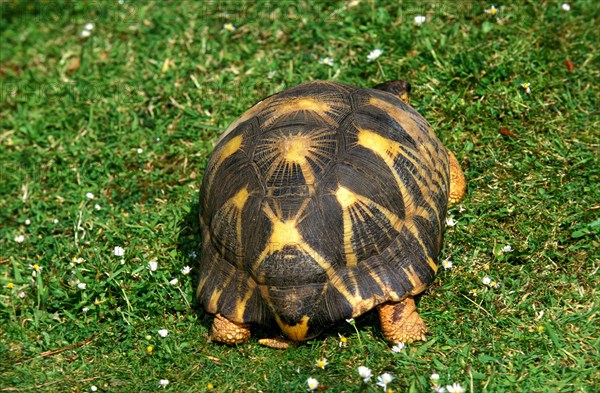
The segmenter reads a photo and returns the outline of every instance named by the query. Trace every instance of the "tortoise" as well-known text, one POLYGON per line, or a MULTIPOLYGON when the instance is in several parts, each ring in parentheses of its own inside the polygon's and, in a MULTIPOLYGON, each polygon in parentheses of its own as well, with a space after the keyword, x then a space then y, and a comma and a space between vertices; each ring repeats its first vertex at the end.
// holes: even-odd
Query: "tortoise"
POLYGON ((459 201, 465 194, 466 185, 463 173, 454 154, 444 147, 424 118, 408 104, 410 84, 405 81, 393 80, 368 89, 335 82, 315 81, 301 84, 260 101, 229 126, 218 142, 208 162, 200 192, 200 223, 203 240, 196 299, 214 317, 209 335, 211 340, 233 345, 250 339, 252 324, 278 326, 284 335, 259 340, 260 344, 280 349, 313 338, 336 322, 356 317, 374 308, 378 310, 383 336, 388 343, 424 341, 427 327, 416 311, 414 297, 426 289, 436 273, 448 205, 459 201))

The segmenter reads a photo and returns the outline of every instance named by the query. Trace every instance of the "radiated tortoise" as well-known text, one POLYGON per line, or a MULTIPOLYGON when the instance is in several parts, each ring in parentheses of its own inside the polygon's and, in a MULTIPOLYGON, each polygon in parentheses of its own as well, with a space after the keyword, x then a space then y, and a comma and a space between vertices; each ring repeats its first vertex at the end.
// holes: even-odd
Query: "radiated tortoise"
POLYGON ((374 308, 378 311, 384 338, 391 343, 424 339, 427 328, 416 312, 414 298, 433 281, 437 268, 448 204, 463 198, 466 186, 462 171, 454 155, 444 147, 424 118, 407 103, 410 85, 403 81, 391 81, 369 89, 340 83, 318 81, 302 84, 262 100, 247 111, 229 127, 218 142, 207 165, 200 195, 200 219, 203 241, 196 298, 205 310, 215 316, 210 334, 212 340, 236 345, 249 339, 252 324, 278 325, 284 336, 259 340, 262 344, 277 348, 314 337, 334 323, 358 316, 374 308))

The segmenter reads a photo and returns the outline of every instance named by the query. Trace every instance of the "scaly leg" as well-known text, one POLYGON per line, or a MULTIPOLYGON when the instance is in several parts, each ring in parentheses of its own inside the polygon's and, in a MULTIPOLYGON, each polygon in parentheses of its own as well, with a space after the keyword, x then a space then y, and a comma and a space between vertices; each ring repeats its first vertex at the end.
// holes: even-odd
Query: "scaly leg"
POLYGON ((380 318, 380 322, 384 337, 389 343, 399 343, 397 342, 409 343, 419 340, 427 341, 425 335, 428 331, 424 322, 417 313, 415 304, 412 296, 409 296, 402 301, 395 303, 388 303, 378 306, 378 310, 380 318))
POLYGON ((211 340, 224 343, 229 345, 240 344, 248 340, 251 334, 249 324, 237 323, 229 320, 217 313, 214 318, 209 336, 211 340))
POLYGON ((450 180, 449 203, 450 205, 454 204, 460 201, 464 196, 466 192, 466 181, 462 170, 458 161, 454 155, 450 150, 447 150, 448 154, 450 170, 450 180))
POLYGON ((260 344, 269 347, 273 349, 286 349, 292 346, 296 346, 300 344, 295 341, 282 337, 275 337, 273 338, 269 338, 259 339, 258 342, 260 344))

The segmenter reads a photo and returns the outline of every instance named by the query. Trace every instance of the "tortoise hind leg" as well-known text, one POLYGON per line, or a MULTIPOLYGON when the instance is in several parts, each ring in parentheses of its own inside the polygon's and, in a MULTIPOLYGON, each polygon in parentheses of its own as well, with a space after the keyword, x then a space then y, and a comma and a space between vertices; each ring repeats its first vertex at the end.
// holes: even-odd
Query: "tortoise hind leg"
POLYGON ((219 314, 216 314, 214 318, 209 336, 211 340, 227 344, 229 345, 240 344, 248 340, 251 334, 249 324, 238 323, 231 321, 219 314))
POLYGON ((449 161, 450 171, 450 180, 449 203, 450 205, 454 204, 460 201, 464 196, 466 192, 466 181, 462 170, 458 161, 454 155, 451 151, 447 149, 449 161))
POLYGON ((429 332, 424 322, 417 313, 413 296, 407 296, 404 300, 394 303, 386 303, 378 306, 381 326, 384 337, 389 343, 399 343, 397 342, 409 343, 420 340, 426 341, 425 333, 429 332))

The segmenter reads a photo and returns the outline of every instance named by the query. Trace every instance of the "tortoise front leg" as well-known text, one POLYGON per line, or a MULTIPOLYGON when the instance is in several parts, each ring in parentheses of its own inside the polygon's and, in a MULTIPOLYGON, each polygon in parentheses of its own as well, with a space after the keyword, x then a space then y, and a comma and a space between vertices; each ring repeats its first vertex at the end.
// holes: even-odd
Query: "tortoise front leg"
POLYGON ((407 296, 404 300, 394 303, 386 303, 378 306, 378 310, 382 331, 385 339, 390 343, 399 343, 397 342, 409 343, 420 340, 426 341, 425 333, 429 332, 424 322, 417 313, 413 296, 407 296))
POLYGON ((219 314, 216 314, 214 318, 209 336, 211 340, 227 344, 229 345, 240 344, 248 340, 251 334, 249 324, 238 323, 231 321, 219 314))

